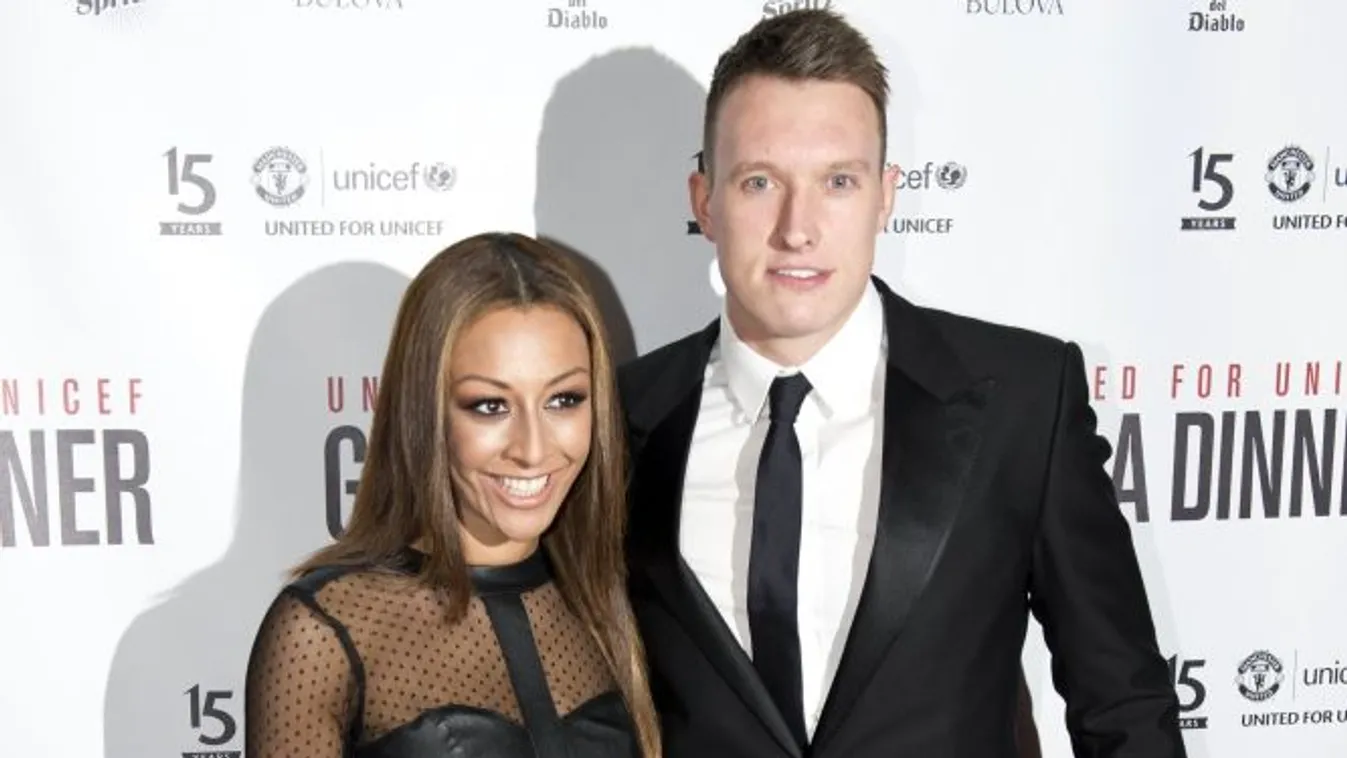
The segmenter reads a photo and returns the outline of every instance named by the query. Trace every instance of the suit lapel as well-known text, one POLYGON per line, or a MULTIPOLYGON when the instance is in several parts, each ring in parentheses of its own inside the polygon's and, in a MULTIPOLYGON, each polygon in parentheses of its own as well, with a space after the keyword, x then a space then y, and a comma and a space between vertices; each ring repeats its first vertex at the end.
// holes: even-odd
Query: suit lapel
POLYGON ((688 356, 664 372, 647 392, 663 400, 672 399, 672 406, 653 415, 653 429, 633 429, 634 474, 631 495, 630 543, 633 582, 649 581, 650 588, 707 657, 711 664, 792 758, 801 758, 802 752, 747 656, 683 558, 678 544, 682 493, 690 445, 700 407, 703 374, 717 331, 714 324, 702 333, 703 342, 688 351, 688 356))
POLYGON ((980 443, 981 422, 992 381, 975 382, 966 375, 944 341, 926 321, 923 314, 876 282, 884 296, 889 350, 883 418, 882 482, 874 545, 858 607, 838 669, 813 740, 816 750, 834 736, 880 665, 884 655, 903 628, 935 568, 957 516, 980 443))

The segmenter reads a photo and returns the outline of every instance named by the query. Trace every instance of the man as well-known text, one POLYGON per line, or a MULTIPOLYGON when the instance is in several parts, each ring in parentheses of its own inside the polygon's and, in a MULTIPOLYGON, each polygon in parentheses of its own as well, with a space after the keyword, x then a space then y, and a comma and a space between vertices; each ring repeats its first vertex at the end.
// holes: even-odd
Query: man
POLYGON ((720 58, 707 98, 703 172, 689 177, 693 212, 716 252, 726 291, 723 314, 708 327, 624 366, 620 378, 632 448, 631 586, 670 758, 782 756, 1008 758, 1016 754, 1016 689, 1029 609, 1044 627, 1075 753, 1098 758, 1179 758, 1184 756, 1175 702, 1128 530, 1103 467, 1111 447, 1096 434, 1079 347, 1052 338, 914 306, 871 274, 876 238, 892 209, 897 170, 885 170, 886 72, 863 36, 829 11, 798 11, 760 22, 720 58))

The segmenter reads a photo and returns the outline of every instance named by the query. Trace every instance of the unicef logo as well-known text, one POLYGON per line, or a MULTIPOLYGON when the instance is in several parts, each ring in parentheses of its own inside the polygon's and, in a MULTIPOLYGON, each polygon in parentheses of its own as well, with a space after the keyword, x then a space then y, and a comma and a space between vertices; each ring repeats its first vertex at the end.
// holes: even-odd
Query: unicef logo
POLYGON ((265 152, 253 165, 253 175, 252 182, 259 197, 269 204, 275 206, 289 206, 302 198, 309 180, 306 163, 293 151, 284 147, 273 147, 265 152))
POLYGON ((456 184, 456 168, 443 163, 434 163, 426 168, 424 172, 425 183, 430 189, 441 192, 450 190, 456 184))
POLYGON ((1313 159, 1302 149, 1293 145, 1282 149, 1269 161, 1265 177, 1270 193, 1278 199, 1288 203, 1298 201, 1307 194, 1315 178, 1313 159))
POLYGON ((1284 677, 1282 663, 1273 653, 1259 649, 1243 660, 1239 666, 1235 681, 1241 695, 1250 701, 1261 702, 1272 698, 1279 690, 1284 677))
POLYGON ((966 181, 967 171, 966 167, 959 163, 951 161, 944 164, 937 169, 935 176, 937 184, 942 188, 948 190, 955 190, 961 188, 966 181))

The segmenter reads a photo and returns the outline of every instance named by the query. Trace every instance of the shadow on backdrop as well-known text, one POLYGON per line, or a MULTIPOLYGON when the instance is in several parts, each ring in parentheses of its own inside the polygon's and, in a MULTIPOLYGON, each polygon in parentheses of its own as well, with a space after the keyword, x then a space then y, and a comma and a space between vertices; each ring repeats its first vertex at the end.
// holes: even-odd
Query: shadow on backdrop
MULTIPOLYGON (((361 412, 360 376, 378 376, 398 304, 410 279, 393 269, 373 263, 341 263, 311 273, 284 291, 264 312, 254 332, 245 367, 234 536, 222 559, 182 582, 132 623, 116 649, 105 698, 105 758, 141 758, 199 753, 237 758, 243 745, 243 680, 254 634, 287 569, 330 540, 325 493, 325 447, 329 429, 349 425, 366 429, 369 414, 361 412), (328 413, 327 376, 345 377, 345 412, 339 416, 328 413)), ((343 447, 340 481, 357 477, 349 444, 343 447)), ((350 503, 344 491, 339 501, 350 503)))
POLYGON ((699 234, 688 234, 690 212, 686 180, 700 148, 705 90, 684 68, 656 50, 642 48, 613 51, 590 60, 558 81, 545 109, 538 147, 535 210, 536 234, 575 253, 593 274, 613 337, 615 357, 619 363, 701 328, 719 314, 720 300, 712 288, 710 273, 715 248, 699 234))

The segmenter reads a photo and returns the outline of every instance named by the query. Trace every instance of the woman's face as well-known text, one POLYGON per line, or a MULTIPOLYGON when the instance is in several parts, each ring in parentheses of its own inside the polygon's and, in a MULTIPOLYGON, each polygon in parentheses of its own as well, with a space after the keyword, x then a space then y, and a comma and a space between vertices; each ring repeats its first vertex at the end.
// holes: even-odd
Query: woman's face
POLYGON ((589 456, 592 429, 590 356, 587 338, 579 325, 568 313, 551 306, 494 309, 461 331, 451 354, 449 373, 449 425, 452 462, 470 490, 459 508, 465 556, 469 564, 488 565, 516 562, 527 556, 553 521, 565 497, 589 456))

